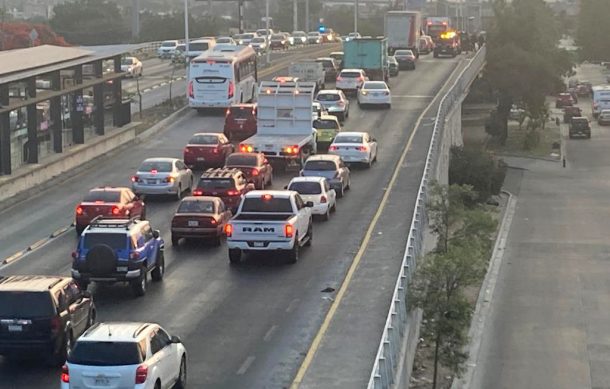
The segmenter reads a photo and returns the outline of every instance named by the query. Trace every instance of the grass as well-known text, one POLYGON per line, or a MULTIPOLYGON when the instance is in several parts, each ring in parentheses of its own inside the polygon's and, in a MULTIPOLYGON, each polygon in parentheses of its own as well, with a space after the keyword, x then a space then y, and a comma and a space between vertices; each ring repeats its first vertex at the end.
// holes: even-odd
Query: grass
POLYGON ((517 121, 509 121, 509 129, 506 144, 501 145, 491 139, 487 145, 488 149, 500 155, 504 155, 528 157, 534 157, 559 158, 559 145, 561 140, 560 127, 553 121, 548 122, 545 129, 537 129, 533 134, 525 128, 525 123, 520 131, 517 121), (538 140, 534 141, 537 136, 538 140))
POLYGON ((132 121, 139 123, 136 129, 136 134, 140 134, 186 105, 186 96, 173 97, 173 104, 171 104, 167 101, 158 105, 142 110, 142 114, 138 113, 134 113, 132 116, 132 121))

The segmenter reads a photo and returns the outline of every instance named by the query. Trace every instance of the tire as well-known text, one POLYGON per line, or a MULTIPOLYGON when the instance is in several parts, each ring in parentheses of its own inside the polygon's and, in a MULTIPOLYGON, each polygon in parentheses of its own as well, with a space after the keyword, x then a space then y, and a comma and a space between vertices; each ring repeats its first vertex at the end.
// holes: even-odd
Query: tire
POLYGON ((71 349, 73 343, 72 336, 72 332, 69 330, 67 330, 64 337, 62 344, 60 348, 56 353, 52 355, 48 363, 53 366, 62 366, 65 362, 67 358, 68 354, 71 349))
POLYGON ((308 238, 304 245, 307 247, 311 246, 313 239, 313 227, 310 221, 310 224, 308 228, 307 238, 308 238))
POLYGON ((335 202, 331 208, 331 212, 333 213, 336 212, 336 200, 335 202))
POLYGON ((159 282, 163 280, 165 270, 164 257, 164 252, 159 250, 157 260, 157 264, 151 273, 151 277, 152 281, 159 282))
POLYGON ((174 385, 174 389, 185 389, 187 384, 187 370, 186 357, 183 355, 181 359, 180 369, 179 372, 178 379, 174 385))
POLYGON ((180 237, 176 236, 172 234, 171 239, 172 245, 176 247, 179 246, 180 237))
POLYGON ((328 221, 330 218, 330 207, 328 207, 326 213, 322 215, 322 220, 324 221, 328 221))
POLYGON ((77 235, 77 237, 80 237, 82 233, 86 227, 87 226, 83 226, 75 225, 75 231, 77 235))
POLYGON ((345 186, 345 190, 350 190, 351 188, 351 179, 348 177, 347 185, 345 186))
POLYGON ((215 236, 217 237, 212 238, 211 242, 213 246, 217 247, 221 245, 221 237, 219 236, 215 236))
POLYGON ((267 184, 268 186, 272 186, 273 182, 273 176, 272 172, 269 176, 269 178, 267 184))
POLYGON ((146 294, 147 284, 147 277, 146 268, 142 267, 141 270, 141 276, 136 280, 130 282, 130 285, 135 296, 138 297, 144 296, 146 294))
POLYGON ((340 188, 337 192, 336 190, 337 198, 343 198, 344 194, 344 189, 342 184, 340 188))
POLYGON ((140 215, 140 220, 146 220, 146 209, 147 208, 143 207, 141 212, 140 215))
POLYGON ((87 320, 87 328, 91 327, 96 321, 96 315, 97 315, 95 307, 94 309, 93 307, 89 313, 89 316, 87 320))
POLYGON ((179 201, 182 199, 182 189, 181 185, 179 185, 176 195, 176 200, 179 201))
MULTIPOLYGON (((298 242, 296 238, 295 241, 294 245, 292 249, 288 251, 287 258, 287 262, 291 264, 294 264, 298 262, 299 256, 300 247, 298 242)), ((297 235, 298 237, 298 233, 297 231, 297 235)))
POLYGON ((231 264, 238 264, 241 262, 242 252, 240 249, 229 249, 229 260, 231 264))

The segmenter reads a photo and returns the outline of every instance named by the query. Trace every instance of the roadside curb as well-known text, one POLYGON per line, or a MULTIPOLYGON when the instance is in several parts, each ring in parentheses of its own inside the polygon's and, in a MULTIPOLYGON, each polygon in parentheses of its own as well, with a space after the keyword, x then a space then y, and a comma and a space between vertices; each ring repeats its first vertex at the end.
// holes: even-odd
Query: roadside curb
POLYGON ((468 335, 469 339, 469 344, 467 348, 469 355, 466 365, 466 370, 460 379, 454 379, 450 389, 470 389, 475 370, 478 364, 482 338, 491 310, 496 284, 504 255, 506 245, 512 222, 516 211, 517 197, 505 190, 501 191, 508 196, 508 200, 489 263, 486 275, 481 286, 477 300, 468 335))
POLYGON ((17 252, 14 254, 0 261, 0 265, 8 265, 17 261, 22 258, 27 254, 33 251, 38 249, 46 244, 51 241, 59 237, 64 234, 72 228, 73 224, 60 228, 55 231, 45 238, 43 238, 34 243, 30 245, 26 248, 17 252))

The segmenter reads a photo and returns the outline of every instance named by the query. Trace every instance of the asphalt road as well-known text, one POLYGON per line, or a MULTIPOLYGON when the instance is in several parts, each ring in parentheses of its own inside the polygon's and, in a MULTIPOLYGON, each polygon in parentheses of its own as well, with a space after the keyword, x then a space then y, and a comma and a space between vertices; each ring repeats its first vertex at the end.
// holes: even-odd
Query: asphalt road
MULTIPOLYGON (((610 218, 610 170, 610 127, 602 127, 592 121, 592 139, 564 139, 567 147, 567 168, 552 162, 510 159, 508 163, 521 169, 512 169, 504 186, 518 196, 518 202, 497 283, 491 311, 482 340, 478 366, 470 388, 534 388, 539 389, 610 388, 610 280, 608 227, 610 218)), ((606 83, 598 65, 586 65, 579 69, 577 78, 590 80, 594 85, 606 83)), ((591 98, 578 99, 584 114, 591 118, 591 98)), ((562 125, 565 135, 568 126, 562 125)), ((553 108, 553 116, 560 112, 553 108)))
MULTIPOLYGON (((370 170, 353 169, 352 190, 338 203, 338 211, 329 222, 315 222, 313 246, 303 251, 301 260, 295 265, 285 265, 277 258, 248 257, 242 266, 229 266, 226 247, 215 248, 200 244, 183 245, 179 248, 168 246, 166 253, 166 276, 163 283, 152 285, 145 297, 135 299, 127 286, 93 287, 99 320, 136 320, 157 322, 183 338, 189 352, 189 386, 196 388, 277 388, 289 385, 329 305, 327 298, 334 295, 320 292, 327 287, 337 287, 350 263, 382 195, 416 119, 457 64, 457 60, 445 59, 435 60, 429 56, 422 58, 416 72, 405 72, 392 80, 393 107, 390 111, 362 110, 352 101, 349 118, 345 124, 346 130, 372 132, 380 144, 379 162, 370 170)), ((155 138, 102 162, 96 167, 1 213, 2 222, 0 259, 71 223, 75 206, 90 187, 101 185, 128 185, 130 176, 143 159, 153 156, 181 156, 182 149, 191 134, 197 131, 221 131, 223 116, 200 116, 191 111, 155 138)), ((69 274, 71 260, 70 255, 76 244, 75 231, 71 230, 0 270, 0 274, 69 274)), ((13 364, 8 361, 0 361, 0 388, 45 388, 58 384, 59 370, 41 367, 37 362, 13 364)), ((178 203, 172 200, 150 199, 147 214, 154 227, 160 229, 164 238, 169 241, 169 223, 178 203)), ((274 187, 281 188, 290 180, 289 174, 274 177, 274 187)))

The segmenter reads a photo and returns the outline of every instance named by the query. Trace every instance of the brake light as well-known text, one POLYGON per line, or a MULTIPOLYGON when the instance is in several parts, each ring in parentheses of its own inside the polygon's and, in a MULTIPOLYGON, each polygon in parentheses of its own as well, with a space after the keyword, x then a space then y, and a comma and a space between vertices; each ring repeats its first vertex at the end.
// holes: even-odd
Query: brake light
POLYGON ((345 103, 343 101, 339 101, 337 104, 338 106, 343 107, 345 106, 345 103))
POLYGON ((339 75, 336 79, 337 82, 339 82, 343 80, 344 79, 340 76, 339 75))
POLYGON ((196 189, 193 191, 193 195, 196 196, 201 196, 203 195, 203 191, 198 189, 196 189))
POLYGON ((175 181, 175 177, 171 176, 169 176, 165 178, 165 182, 170 183, 176 182, 175 181))
POLYGON ((364 81, 364 77, 362 75, 358 77, 358 81, 364 82, 362 81, 364 81))
POLYGON ((299 146, 297 145, 292 145, 294 146, 289 146, 284 149, 287 154, 297 154, 299 151, 299 146))
POLYGON ((139 257, 141 257, 139 252, 135 251, 130 253, 129 258, 132 260, 137 260, 141 258, 139 257))
POLYGON ((193 81, 190 81, 188 85, 188 95, 190 98, 194 98, 194 92, 193 85, 193 81))
POLYGON ((229 81, 228 92, 228 98, 232 98, 234 95, 235 90, 235 86, 233 81, 229 81))
POLYGON ((230 109, 228 107, 225 114, 226 117, 228 117, 230 113, 230 109))
POLYGON ((78 253, 77 251, 73 251, 71 255, 73 259, 77 259, 78 257, 78 253))
POLYGON ((61 381, 64 383, 68 383, 70 382, 69 369, 66 363, 62 366, 61 381))
POLYGON ((52 316, 50 323, 50 327, 51 333, 55 335, 59 333, 60 332, 61 322, 59 317, 55 316, 53 318, 52 316))
POLYGON ((187 154, 192 152, 192 150, 190 148, 186 147, 185 146, 184 153, 187 154))
POLYGON ((320 202, 324 204, 325 203, 327 203, 327 199, 325 195, 322 195, 320 201, 320 202))
POLYGON ((240 151, 243 152, 251 152, 253 151, 253 147, 250 145, 240 145, 240 151))
POLYGON ((355 150, 362 151, 366 151, 368 150, 367 146, 359 146, 355 148, 357 149, 355 150))
POLYGON ((76 214, 79 215, 79 216, 84 214, 84 210, 81 206, 77 206, 76 209, 76 214))
POLYGON ((141 364, 143 365, 138 366, 136 370, 135 380, 135 384, 142 384, 146 382, 148 371, 148 366, 145 364, 141 364))
POLYGON ((259 174, 259 170, 255 168, 253 169, 252 170, 252 176, 258 176, 259 174))
POLYGON ((236 190, 229 190, 228 192, 227 190, 227 195, 230 196, 236 196, 240 195, 240 192, 236 190))
POLYGON ((329 147, 329 151, 335 151, 339 148, 336 147, 338 146, 332 145, 330 146, 329 147))
POLYGON ((111 210, 112 215, 119 215, 120 211, 120 210, 117 206, 113 206, 111 210))
POLYGON ((210 224, 215 225, 217 224, 217 220, 215 218, 211 218, 210 220, 210 224))
POLYGON ((218 154, 219 153, 219 149, 217 145, 216 147, 213 148, 212 151, 214 154, 218 154))
POLYGON ((137 176, 132 176, 131 181, 135 183, 135 182, 139 182, 139 177, 137 176))
POLYGON ((231 237, 233 232, 233 226, 230 224, 226 224, 225 227, 225 234, 227 237, 231 237))
POLYGON ((292 238, 294 233, 294 227, 291 225, 286 223, 284 231, 285 233, 285 237, 290 238, 292 238))

